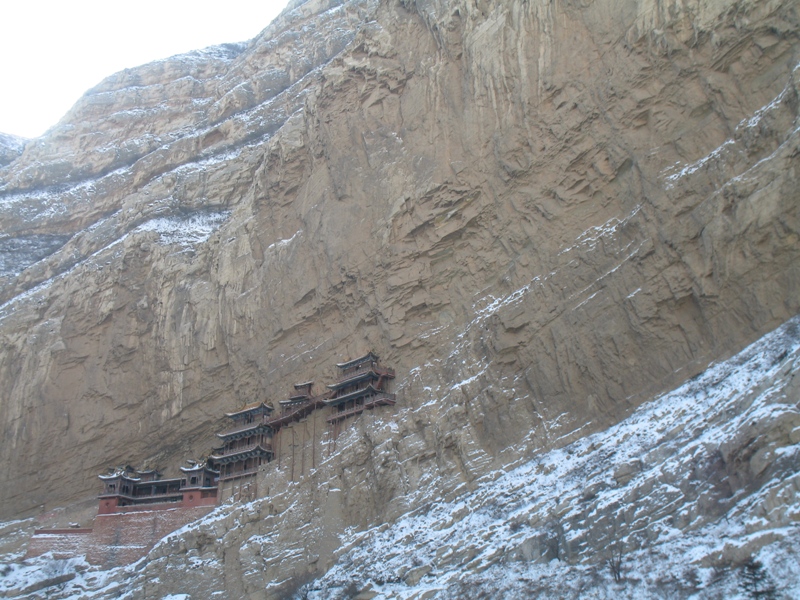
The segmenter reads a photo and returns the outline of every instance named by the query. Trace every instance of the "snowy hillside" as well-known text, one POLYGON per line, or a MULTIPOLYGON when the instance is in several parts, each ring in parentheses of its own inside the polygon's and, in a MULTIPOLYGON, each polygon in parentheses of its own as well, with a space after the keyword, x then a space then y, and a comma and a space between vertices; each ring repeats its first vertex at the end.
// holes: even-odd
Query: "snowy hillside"
POLYGON ((371 588, 380 598, 463 597, 611 597, 735 597, 741 578, 741 566, 752 556, 763 563, 765 576, 787 597, 800 597, 800 572, 797 568, 800 474, 800 426, 798 369, 800 365, 800 319, 794 319, 736 356, 644 406, 619 425, 539 457, 516 468, 488 475, 474 490, 451 502, 435 502, 391 525, 349 536, 342 545, 349 549, 323 578, 306 586, 309 598, 349 597, 353 589, 371 588), (610 561, 619 565, 619 582, 614 582, 610 561), (607 552, 586 551, 603 546, 607 552))
POLYGON ((10 163, 22 153, 27 140, 18 136, 2 133, 0 133, 0 166, 10 163))

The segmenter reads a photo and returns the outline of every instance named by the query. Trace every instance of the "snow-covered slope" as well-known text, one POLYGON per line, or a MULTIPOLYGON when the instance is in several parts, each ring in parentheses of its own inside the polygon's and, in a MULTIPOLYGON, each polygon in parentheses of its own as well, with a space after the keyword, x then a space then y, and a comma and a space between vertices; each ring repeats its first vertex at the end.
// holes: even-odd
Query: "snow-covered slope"
POLYGON ((476 489, 453 501, 432 503, 390 525, 350 535, 342 543, 348 549, 324 577, 306 586, 309 598, 349 597, 346 591, 370 587, 381 597, 412 598, 431 591, 441 598, 484 597, 526 597, 534 593, 550 597, 669 597, 697 594, 703 597, 733 597, 736 591, 737 569, 753 556, 760 560, 779 591, 790 597, 800 596, 800 572, 797 568, 800 515, 800 379, 800 319, 796 318, 733 358, 713 367, 679 388, 645 405, 620 424, 514 468, 487 475, 476 489), (621 581, 615 584, 608 561, 621 557, 621 581))
POLYGON ((0 133, 0 167, 11 162, 19 156, 23 151, 26 139, 16 136, 4 133, 0 133))
MULTIPOLYGON (((761 562, 760 584, 788 597, 800 596, 800 572, 797 568, 800 513, 800 318, 795 318, 728 361, 713 366, 681 387, 648 403, 618 425, 517 465, 491 473, 450 499, 435 499, 393 522, 364 531, 350 531, 342 537, 335 562, 325 575, 297 590, 297 597, 320 598, 429 598, 571 597, 576 598, 748 597, 744 587, 744 566, 750 558, 761 562)), ((174 577, 184 580, 191 598, 223 596, 226 589, 224 547, 235 550, 237 556, 275 557, 272 535, 248 535, 246 525, 268 513, 269 497, 242 505, 224 505, 203 519, 166 537, 147 558, 130 567, 107 572, 95 572, 79 561, 59 562, 47 557, 10 569, 2 589, 32 589, 45 574, 76 575, 58 591, 48 588, 48 598, 161 597, 175 590, 174 577), (197 539, 218 539, 220 544, 198 545, 197 539)), ((264 582, 263 594, 286 582, 264 582)))

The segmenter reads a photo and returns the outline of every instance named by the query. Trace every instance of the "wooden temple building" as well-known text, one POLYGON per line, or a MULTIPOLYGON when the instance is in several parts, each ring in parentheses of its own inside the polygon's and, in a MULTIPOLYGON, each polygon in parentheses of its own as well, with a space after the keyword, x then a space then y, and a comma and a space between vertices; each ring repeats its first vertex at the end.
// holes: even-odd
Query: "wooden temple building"
POLYGON ((380 365, 378 356, 371 352, 366 355, 354 360, 337 364, 340 374, 339 380, 335 383, 327 386, 330 390, 329 397, 325 400, 325 404, 333 408, 332 414, 327 418, 328 423, 336 424, 341 421, 369 409, 379 406, 395 404, 395 395, 386 391, 386 384, 389 379, 394 379, 395 373, 393 369, 385 368, 380 365))
MULTIPOLYGON (((290 398, 279 401, 280 412, 275 414, 272 406, 264 402, 257 402, 225 415, 233 422, 228 430, 216 434, 223 444, 215 448, 204 462, 190 462, 189 467, 181 467, 182 477, 164 480, 158 470, 115 469, 107 475, 99 475, 105 487, 100 497, 100 514, 133 510, 137 507, 178 506, 189 507, 209 505, 223 499, 225 494, 243 490, 258 472, 261 466, 272 461, 280 447, 278 434, 285 428, 291 428, 290 437, 284 441, 284 452, 291 456, 291 476, 293 481, 295 469, 295 448, 300 447, 303 453, 310 439, 311 468, 316 466, 317 419, 322 427, 331 427, 334 444, 342 422, 367 410, 395 404, 395 395, 387 391, 387 383, 395 377, 395 370, 381 366, 378 355, 370 352, 364 356, 337 365, 339 377, 323 395, 313 395, 313 381, 296 384, 290 398), (329 408, 329 414, 314 415, 315 411, 329 408), (299 423, 304 429, 298 432, 292 426, 299 423)), ((304 457, 301 461, 301 474, 305 463, 304 457)))
POLYGON ((395 396, 386 389, 396 372, 380 365, 378 356, 371 352, 364 356, 336 365, 339 371, 338 378, 323 394, 314 395, 312 381, 296 384, 289 398, 279 401, 279 413, 263 401, 248 405, 225 415, 232 421, 229 429, 217 435, 222 444, 213 450, 206 460, 181 467, 179 477, 166 478, 156 469, 114 468, 101 476, 103 490, 99 497, 99 510, 92 528, 63 528, 36 530, 28 546, 28 556, 38 556, 48 552, 64 557, 84 554, 89 562, 110 568, 134 562, 143 556, 165 535, 207 514, 219 503, 227 499, 246 500, 258 497, 258 472, 275 458, 279 466, 282 452, 290 468, 289 474, 294 482, 295 473, 303 474, 316 467, 318 433, 327 432, 326 450, 333 454, 340 428, 347 419, 377 407, 395 404, 395 396))
POLYGON ((190 461, 189 467, 179 467, 182 472, 181 485, 181 490, 183 494, 182 505, 186 507, 203 506, 217 503, 218 493, 219 471, 207 460, 200 462, 190 461))
POLYGON ((108 474, 99 476, 105 486, 99 498, 100 502, 99 514, 104 514, 148 508, 165 508, 171 506, 192 507, 217 503, 217 482, 219 473, 206 463, 194 463, 187 468, 181 467, 185 477, 164 479, 158 470, 137 470, 130 466, 113 470, 108 474))
POLYGON ((273 457, 272 444, 273 429, 268 422, 273 408, 262 401, 247 406, 235 412, 226 414, 233 422, 233 427, 225 432, 216 434, 224 442, 222 447, 214 448, 209 458, 210 462, 219 467, 221 481, 233 479, 254 474, 262 463, 269 462, 273 457))
POLYGON ((325 406, 323 396, 314 396, 312 391, 313 381, 293 385, 296 392, 287 399, 279 401, 281 411, 279 415, 269 420, 268 423, 276 432, 283 426, 306 417, 314 411, 325 406))

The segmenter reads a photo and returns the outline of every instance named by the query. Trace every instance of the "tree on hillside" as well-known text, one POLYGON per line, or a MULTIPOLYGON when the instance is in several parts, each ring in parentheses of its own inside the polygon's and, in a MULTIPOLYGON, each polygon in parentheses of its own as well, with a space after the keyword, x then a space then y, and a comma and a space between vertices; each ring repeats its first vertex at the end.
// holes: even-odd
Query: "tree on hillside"
POLYGON ((777 597, 775 586, 771 578, 761 562, 751 557, 741 566, 741 578, 740 587, 750 598, 771 600, 777 597))
POLYGON ((622 574, 623 554, 623 548, 621 542, 616 542, 610 549, 610 556, 606 561, 615 582, 621 582, 623 578, 622 574))

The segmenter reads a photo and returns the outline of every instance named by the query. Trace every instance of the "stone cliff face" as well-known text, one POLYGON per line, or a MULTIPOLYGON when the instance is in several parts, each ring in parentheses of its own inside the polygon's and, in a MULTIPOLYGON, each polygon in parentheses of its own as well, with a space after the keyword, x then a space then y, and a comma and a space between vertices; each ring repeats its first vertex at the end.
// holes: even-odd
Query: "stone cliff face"
MULTIPOLYGON (((364 415, 334 454, 329 432, 319 439, 328 451, 331 493, 323 496, 318 482, 297 488, 311 511, 325 509, 333 516, 319 548, 333 547, 341 531, 395 518, 425 498, 462 492, 492 469, 567 443, 617 422, 645 400, 683 381, 796 314, 800 308, 800 186, 798 182, 798 13, 793 1, 631 2, 402 2, 356 0, 296 3, 253 41, 180 56, 116 74, 89 92, 58 125, 0 168, 0 296, 0 421, 3 431, 0 509, 9 519, 93 496, 96 474, 114 463, 166 465, 207 452, 222 412, 256 399, 280 400, 297 380, 332 380, 332 363, 373 349, 397 370, 398 407, 364 415)), ((326 560, 309 552, 300 565, 282 566, 274 577, 295 577, 321 569, 326 560)), ((264 473, 265 485, 287 487, 285 471, 264 473)))
MULTIPOLYGON (((98 591, 97 597, 149 598, 187 589, 182 583, 190 570, 192 598, 225 594, 241 597, 340 599, 361 598, 662 598, 667 597, 748 598, 737 595, 742 563, 758 555, 769 568, 763 578, 772 582, 778 597, 796 597, 800 582, 796 567, 798 543, 797 508, 800 503, 800 334, 798 317, 730 360, 714 366, 677 389, 645 404, 620 424, 519 464, 485 473, 459 493, 446 497, 421 490, 415 507, 397 519, 365 530, 339 528, 336 542, 325 548, 325 533, 336 529, 339 481, 327 461, 313 476, 317 494, 284 485, 272 496, 222 508, 185 531, 164 538, 145 562, 114 577, 121 587, 98 591), (623 580, 615 582, 607 562, 616 557, 623 580), (302 584, 316 568, 325 574, 302 584)), ((387 455, 392 427, 371 427, 367 434, 378 456, 387 455)))

